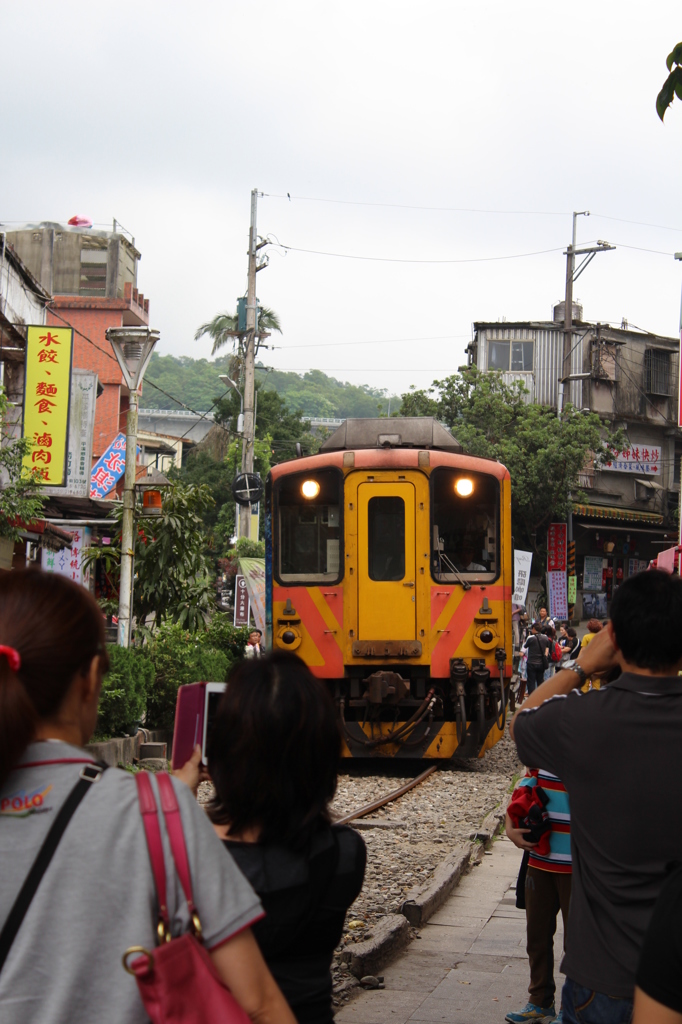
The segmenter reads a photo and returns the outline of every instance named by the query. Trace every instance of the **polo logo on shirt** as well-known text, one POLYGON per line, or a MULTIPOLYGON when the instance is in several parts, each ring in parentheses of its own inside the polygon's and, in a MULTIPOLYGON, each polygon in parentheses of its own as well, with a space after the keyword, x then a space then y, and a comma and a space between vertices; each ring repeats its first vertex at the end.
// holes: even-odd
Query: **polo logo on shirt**
POLYGON ((42 789, 39 788, 31 791, 21 790, 0 800, 0 816, 21 817, 26 817, 34 813, 44 812, 51 809, 43 807, 45 799, 52 788, 51 784, 42 789))

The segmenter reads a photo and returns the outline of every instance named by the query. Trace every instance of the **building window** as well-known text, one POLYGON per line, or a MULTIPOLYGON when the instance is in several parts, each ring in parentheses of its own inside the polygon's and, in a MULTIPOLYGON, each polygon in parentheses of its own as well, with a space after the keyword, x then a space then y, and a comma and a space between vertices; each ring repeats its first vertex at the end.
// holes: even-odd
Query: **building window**
POLYGON ((107 260, 108 256, 106 249, 82 249, 80 256, 80 294, 92 296, 106 296, 106 291, 107 260))
POLYGON ((533 351, 534 343, 530 341, 489 341, 489 350, 488 369, 506 372, 531 372, 533 368, 533 351))
POLYGON ((671 392, 670 363, 670 355, 669 351, 650 348, 645 350, 644 357, 644 388, 649 394, 669 396, 671 392))

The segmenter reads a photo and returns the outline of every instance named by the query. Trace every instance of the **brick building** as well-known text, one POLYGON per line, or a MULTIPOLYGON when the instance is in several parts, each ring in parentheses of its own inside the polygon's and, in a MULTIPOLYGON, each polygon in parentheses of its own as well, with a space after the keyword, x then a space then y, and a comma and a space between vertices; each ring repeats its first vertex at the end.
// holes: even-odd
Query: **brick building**
POLYGON ((18 255, 30 272, 52 297, 47 309, 47 324, 74 327, 74 367, 96 372, 103 391, 97 401, 93 445, 93 458, 97 459, 120 430, 124 430, 129 397, 119 367, 105 333, 108 327, 149 326, 149 301, 137 290, 137 266, 141 256, 134 243, 122 230, 108 231, 49 222, 28 224, 7 232, 6 242, 18 255))

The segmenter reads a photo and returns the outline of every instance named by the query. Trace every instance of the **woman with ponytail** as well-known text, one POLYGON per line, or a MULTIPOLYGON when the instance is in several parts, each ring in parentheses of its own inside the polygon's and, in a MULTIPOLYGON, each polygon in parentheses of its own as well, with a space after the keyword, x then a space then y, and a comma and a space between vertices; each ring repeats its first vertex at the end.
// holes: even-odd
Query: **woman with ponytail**
MULTIPOLYGON (((102 614, 88 592, 65 578, 36 571, 0 572, 0 1021, 7 1024, 143 1024, 148 1020, 133 976, 125 972, 120 958, 130 946, 155 948, 158 917, 155 887, 133 775, 116 769, 102 771, 84 748, 95 728, 101 681, 108 667, 102 614), (52 842, 53 854, 31 897, 27 895, 35 870, 52 842), (71 814, 55 846, 53 823, 65 819, 71 814), (87 793, 74 800, 76 790, 87 793)), ((220 976, 249 1015, 260 1023, 294 1024, 294 1019, 265 964, 249 927, 263 915, 258 898, 228 856, 186 785, 173 783, 187 845, 196 906, 203 928, 203 942, 220 976)), ((171 934, 175 937, 189 930, 189 913, 164 843, 171 934)))

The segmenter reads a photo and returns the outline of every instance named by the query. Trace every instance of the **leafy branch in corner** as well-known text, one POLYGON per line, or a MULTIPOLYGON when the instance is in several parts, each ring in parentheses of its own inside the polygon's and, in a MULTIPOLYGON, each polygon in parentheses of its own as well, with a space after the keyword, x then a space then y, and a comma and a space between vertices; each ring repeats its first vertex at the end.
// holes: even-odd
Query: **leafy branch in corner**
POLYGON ((666 60, 666 64, 669 74, 656 100, 656 108, 659 118, 663 121, 666 111, 671 105, 675 96, 682 100, 682 41, 674 47, 666 60))

